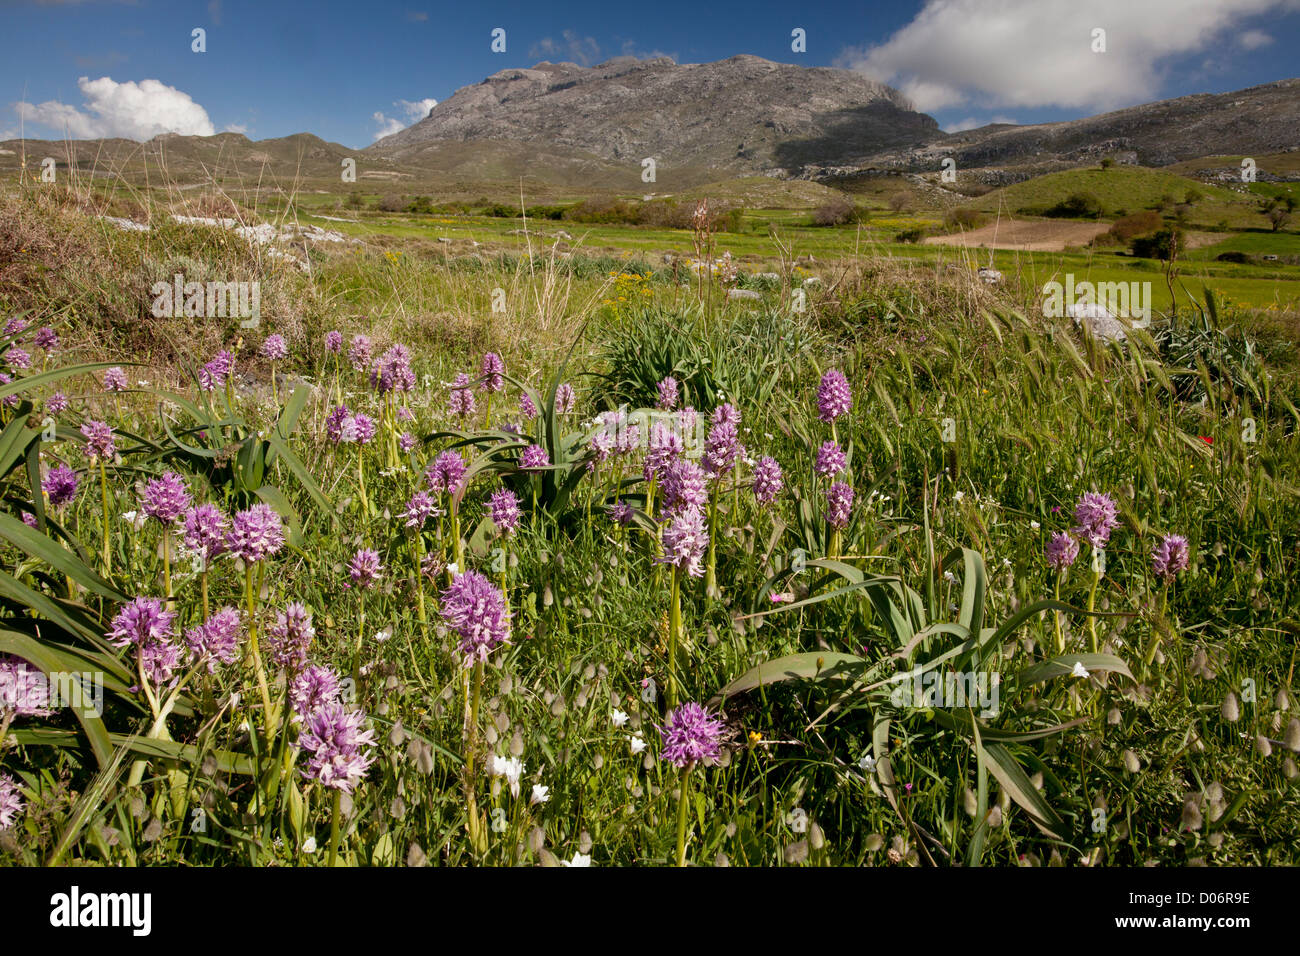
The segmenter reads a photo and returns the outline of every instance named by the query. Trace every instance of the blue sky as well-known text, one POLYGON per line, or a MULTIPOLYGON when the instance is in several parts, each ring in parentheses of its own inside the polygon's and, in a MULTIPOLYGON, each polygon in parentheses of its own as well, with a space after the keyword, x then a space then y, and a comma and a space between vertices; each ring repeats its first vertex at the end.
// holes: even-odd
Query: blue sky
POLYGON ((661 0, 508 4, 320 0, 171 2, 160 0, 0 0, 0 139, 18 135, 43 138, 119 135, 141 140, 167 129, 183 132, 241 131, 256 139, 307 131, 356 149, 424 115, 429 104, 500 69, 531 65, 542 58, 594 64, 615 55, 667 55, 681 63, 705 62, 743 53, 804 65, 849 67, 899 87, 949 130, 998 121, 1026 123, 1072 118, 1159 98, 1230 90, 1297 75, 1295 51, 1300 44, 1300 0, 930 0, 722 5, 661 0), (506 53, 491 52, 491 30, 506 30, 506 53), (791 30, 806 31, 807 52, 791 51, 791 30), (193 29, 206 30, 206 53, 192 52, 193 29), (1093 50, 1098 29, 1104 30, 1105 51, 1093 50))

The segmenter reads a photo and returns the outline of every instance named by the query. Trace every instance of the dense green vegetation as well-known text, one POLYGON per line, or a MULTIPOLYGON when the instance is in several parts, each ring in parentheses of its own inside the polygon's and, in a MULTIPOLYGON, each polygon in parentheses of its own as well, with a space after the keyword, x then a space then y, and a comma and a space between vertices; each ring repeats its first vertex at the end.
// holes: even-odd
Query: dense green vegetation
POLYGON ((335 196, 294 198, 296 218, 361 241, 257 246, 223 228, 175 223, 163 202, 145 204, 150 231, 122 231, 97 218, 96 197, 32 190, 4 199, 0 411, 0 652, 10 673, 103 673, 102 708, 37 707, 0 715, 0 774, 13 818, 0 828, 0 860, 98 864, 695 864, 804 865, 1295 864, 1300 827, 1294 642, 1300 630, 1300 416, 1294 341, 1300 278, 1287 262, 1216 262, 1215 248, 1292 253, 1294 233, 1241 232, 1168 265, 1101 250, 1036 253, 897 244, 896 232, 944 217, 877 209, 864 225, 812 226, 810 209, 746 209, 735 233, 603 224, 559 240, 560 223, 461 213, 338 211, 335 196), (1153 324, 1112 343, 1041 313, 1042 284, 1068 272, 1077 279, 1152 282, 1153 324), (196 281, 259 281, 260 321, 154 315, 151 286, 179 272, 196 281), (206 559, 179 529, 176 486, 244 531, 206 559), (703 704, 722 724, 696 728, 711 759, 686 761, 666 725, 684 702, 703 704), (681 429, 683 449, 645 470, 654 423, 681 429), (1099 544, 1093 495, 1115 506, 1099 544), (1073 561, 1048 562, 1053 539, 1076 544, 1073 561), (929 673, 950 682, 941 700, 923 700, 929 673), (133 621, 174 612, 136 640, 133 621), (1005 275, 989 286, 974 271, 991 263, 1005 275), (128 380, 105 389, 113 364, 128 380))

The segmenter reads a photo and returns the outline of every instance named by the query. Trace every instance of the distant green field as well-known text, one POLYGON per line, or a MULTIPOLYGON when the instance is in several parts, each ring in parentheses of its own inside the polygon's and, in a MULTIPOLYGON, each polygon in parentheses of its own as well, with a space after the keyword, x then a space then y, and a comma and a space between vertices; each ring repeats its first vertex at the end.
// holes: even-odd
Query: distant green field
MULTIPOLYGON (((881 213, 860 226, 816 227, 809 225, 809 208, 801 203, 797 208, 747 208, 740 231, 716 234, 715 253, 731 252, 748 272, 776 270, 780 257, 772 231, 793 257, 814 257, 813 271, 833 272, 836 263, 854 256, 873 256, 925 263, 955 263, 972 270, 989 263, 1033 291, 1054 277, 1072 273, 1078 281, 1150 281, 1153 309, 1167 312, 1172 302, 1162 263, 1119 255, 1112 250, 1093 252, 1030 252, 1010 250, 970 250, 896 242, 900 229, 938 226, 937 219, 881 213)), ((1081 170, 1049 175, 981 197, 970 205, 995 209, 999 192, 1006 204, 1049 204, 1079 190, 1094 192, 1109 208, 1137 210, 1167 192, 1181 201, 1188 188, 1196 188, 1204 197, 1195 208, 1222 209, 1253 229, 1229 234, 1217 243, 1189 251, 1180 265, 1179 298, 1185 306, 1185 291, 1201 299, 1206 288, 1242 306, 1285 312, 1300 310, 1300 268, 1280 263, 1237 264, 1214 261, 1224 251, 1285 256, 1300 254, 1300 234, 1265 231, 1250 199, 1229 189, 1207 186, 1159 170, 1114 168, 1107 170, 1081 170)), ((448 249, 463 255, 466 242, 478 242, 485 250, 526 248, 522 219, 446 214, 422 215, 339 208, 339 194, 300 193, 295 200, 300 220, 366 240, 453 240, 448 249)), ((658 268, 663 254, 692 255, 692 236, 689 230, 529 219, 528 227, 534 250, 546 249, 566 232, 565 248, 639 259, 658 268)), ((745 184, 770 201, 786 194, 763 191, 764 183, 745 184)), ((799 198, 805 202, 818 196, 816 191, 804 191, 799 198)))
POLYGON ((1231 228, 1260 228, 1266 223, 1259 209, 1259 197, 1267 193, 1289 190, 1284 186, 1257 184, 1249 191, 1210 185, 1163 170, 1134 167, 1115 167, 1110 169, 1078 169, 1049 174, 996 190, 969 202, 969 207, 988 212, 1015 212, 1027 208, 1046 208, 1076 193, 1087 193, 1097 197, 1104 211, 1103 218, 1115 218, 1153 208, 1162 197, 1169 197, 1176 203, 1182 203, 1191 189, 1200 194, 1187 216, 1191 225, 1213 226, 1222 223, 1231 228))
MULTIPOLYGON (((1238 154, 1228 156, 1208 156, 1185 161, 1162 168, 1166 171, 1183 175, 1192 175, 1200 170, 1218 168, 1240 169, 1242 161, 1247 157, 1238 154)), ((1259 173, 1278 175, 1284 175, 1300 172, 1300 151, 1267 154, 1249 157, 1254 160, 1259 173)))
MULTIPOLYGON (((1167 310, 1171 301, 1160 262, 1103 254, 983 250, 968 252, 953 248, 892 242, 892 231, 846 227, 823 229, 785 223, 773 215, 780 236, 797 256, 810 255, 830 268, 835 261, 856 253, 914 261, 964 263, 972 269, 990 262, 1008 275, 1017 275, 1036 288, 1058 274, 1073 273, 1078 281, 1151 281, 1153 308, 1167 310)), ((1245 233, 1191 254, 1181 267, 1181 283, 1199 297, 1206 286, 1245 305, 1293 310, 1300 308, 1300 269, 1282 266, 1277 268, 1214 262, 1214 255, 1229 248, 1251 252, 1276 248, 1282 255, 1300 249, 1300 237, 1245 233)), ((304 216, 305 220, 359 239, 385 237, 434 241, 441 237, 476 241, 489 247, 523 249, 526 237, 509 233, 522 228, 521 221, 475 217, 458 220, 391 217, 349 223, 304 216)), ((630 254, 658 267, 661 253, 692 254, 689 231, 543 221, 530 224, 535 249, 545 248, 561 230, 574 237, 570 245, 592 253, 630 254)), ((716 252, 730 251, 752 271, 775 267, 777 250, 765 230, 717 235, 716 252)))
MULTIPOLYGON (((1075 255, 1034 253, 1032 263, 1027 263, 1023 253, 1018 264, 1013 253, 997 253, 994 260, 998 268, 1010 274, 1019 264, 1023 278, 1042 279, 1032 283, 1036 288, 1055 277, 1059 282, 1066 273, 1074 274, 1075 282, 1150 282, 1151 307, 1158 312, 1168 311, 1173 300, 1162 272, 1128 264, 1119 264, 1075 255)), ((1184 268, 1175 283, 1179 307, 1187 306, 1189 293, 1199 301, 1204 299, 1205 290, 1212 290, 1218 299, 1254 308, 1293 311, 1300 310, 1300 272, 1293 278, 1278 280, 1219 273, 1199 268, 1184 268)))
POLYGON ((1274 233, 1259 231, 1235 233, 1222 241, 1213 245, 1190 251, 1187 257, 1190 259, 1213 258, 1223 252, 1233 251, 1256 255, 1272 254, 1277 255, 1300 255, 1300 234, 1285 232, 1274 233))

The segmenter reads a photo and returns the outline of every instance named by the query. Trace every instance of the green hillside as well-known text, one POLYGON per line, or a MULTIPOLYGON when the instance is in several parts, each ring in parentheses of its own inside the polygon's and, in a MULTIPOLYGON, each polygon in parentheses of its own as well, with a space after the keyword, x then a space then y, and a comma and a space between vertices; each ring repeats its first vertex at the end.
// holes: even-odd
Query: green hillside
POLYGON ((1110 219, 1157 207, 1164 196, 1167 200, 1166 213, 1173 214, 1175 204, 1183 203, 1190 190, 1201 195, 1188 210, 1188 224, 1212 226, 1222 223, 1235 229, 1264 226, 1264 219, 1258 210, 1258 199, 1254 192, 1206 184, 1190 178, 1161 170, 1135 167, 1115 167, 1110 169, 1088 168, 1052 173, 993 191, 970 202, 969 207, 984 211, 1028 214, 1046 209, 1078 193, 1087 193, 1100 201, 1103 219, 1110 219))

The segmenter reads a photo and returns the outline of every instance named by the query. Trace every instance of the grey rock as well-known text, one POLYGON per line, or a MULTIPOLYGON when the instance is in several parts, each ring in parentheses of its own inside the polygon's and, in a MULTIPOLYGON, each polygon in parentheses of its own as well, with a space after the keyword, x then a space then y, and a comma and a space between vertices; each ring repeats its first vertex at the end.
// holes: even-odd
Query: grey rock
POLYGON ((400 159, 418 154, 431 143, 494 141, 569 148, 640 171, 641 160, 654 157, 658 168, 701 167, 760 175, 773 168, 792 172, 811 162, 834 162, 943 136, 934 119, 917 111, 900 92, 851 70, 783 64, 741 54, 718 62, 680 65, 665 57, 642 60, 621 56, 591 67, 543 61, 527 69, 505 69, 440 101, 425 119, 374 144, 365 151, 400 159))

